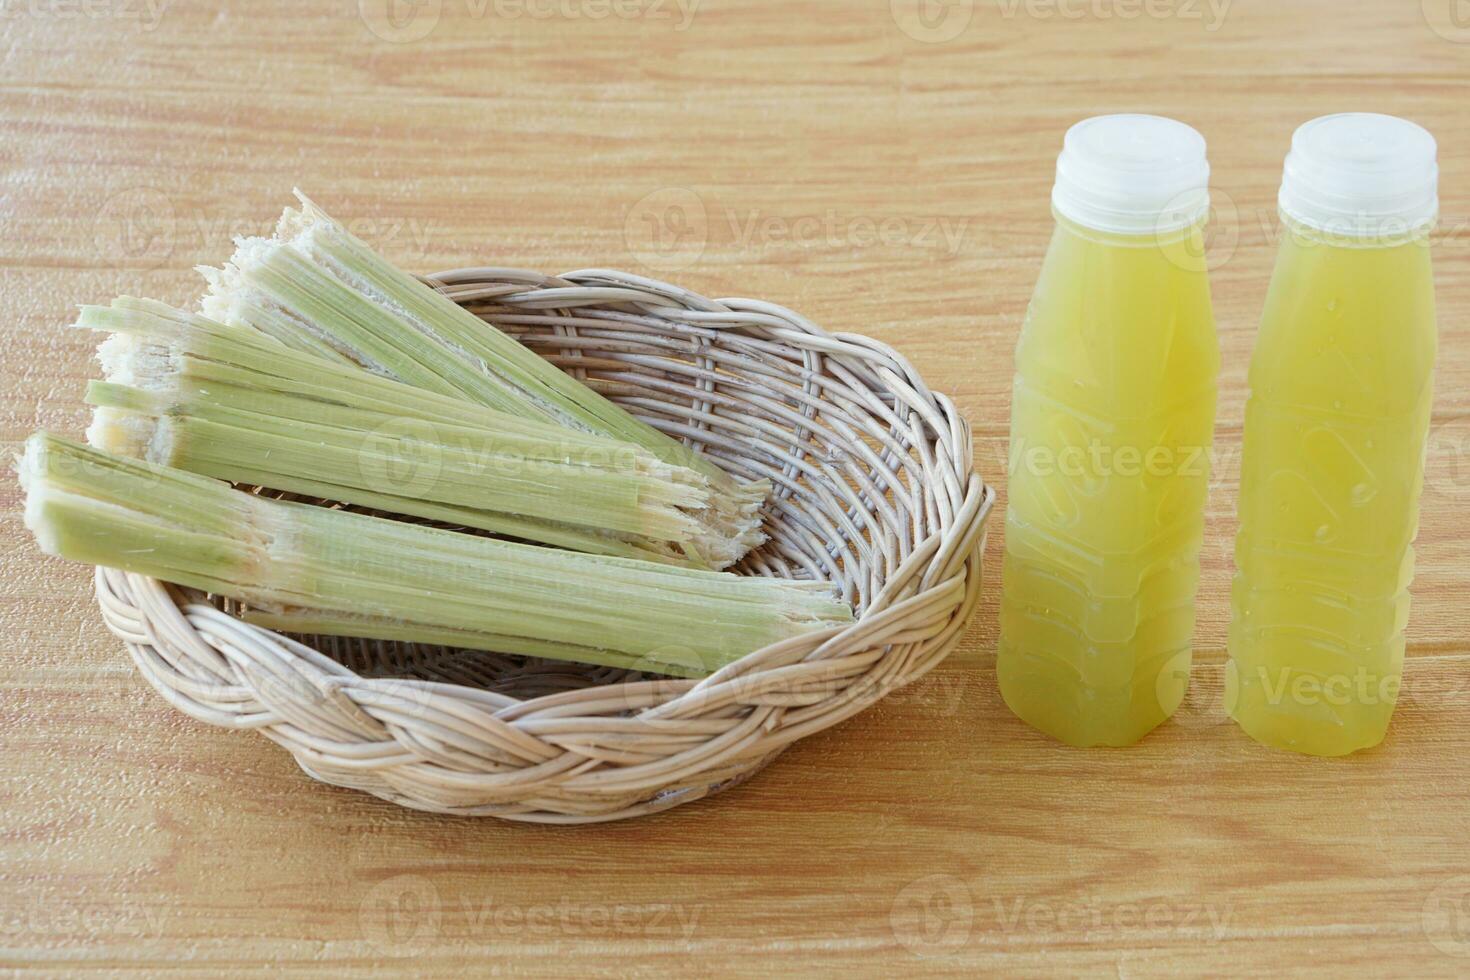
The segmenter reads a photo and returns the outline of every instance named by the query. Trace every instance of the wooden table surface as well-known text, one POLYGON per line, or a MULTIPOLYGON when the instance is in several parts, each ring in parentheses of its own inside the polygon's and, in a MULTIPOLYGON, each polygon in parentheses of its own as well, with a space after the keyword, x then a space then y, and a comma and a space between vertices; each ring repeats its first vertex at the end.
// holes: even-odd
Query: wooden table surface
POLYGON ((1051 224, 1047 196, 1063 129, 1088 114, 1131 109, 1180 116, 1209 137, 1219 209, 1211 248, 1224 368, 1193 687, 1177 719, 1127 751, 1067 750, 1014 720, 997 695, 994 671, 999 532, 991 536, 989 593, 960 650, 937 672, 853 721, 799 744, 753 782, 710 800, 629 824, 562 829, 424 815, 307 780, 286 754, 260 737, 207 728, 174 712, 139 679, 93 607, 89 570, 40 557, 22 525, 19 488, 0 481, 0 967, 248 970, 541 974, 1004 972, 1008 974, 1335 971, 1354 965, 1422 977, 1470 972, 1470 640, 1470 333, 1470 12, 1464 0, 926 0, 422 0, 418 1, 5 0, 0 68, 0 438, 12 447, 37 426, 78 435, 93 338, 66 330, 75 305, 129 292, 189 304, 201 289, 191 267, 223 258, 232 235, 265 232, 298 184, 403 265, 420 272, 481 263, 560 271, 597 264, 669 278, 712 296, 760 296, 895 345, 973 421, 980 470, 1002 490, 1012 350, 1051 224), (1244 377, 1277 235, 1273 204, 1282 158, 1296 123, 1349 108, 1414 117, 1441 140, 1443 220, 1437 254, 1441 352, 1404 695, 1386 743, 1337 762, 1264 750, 1224 719, 1221 696, 1244 377))

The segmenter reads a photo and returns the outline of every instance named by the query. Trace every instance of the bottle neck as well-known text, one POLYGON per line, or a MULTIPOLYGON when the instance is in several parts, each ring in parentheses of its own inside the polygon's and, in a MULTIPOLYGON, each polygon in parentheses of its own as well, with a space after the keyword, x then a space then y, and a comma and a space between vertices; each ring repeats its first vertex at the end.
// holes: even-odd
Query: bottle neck
POLYGON ((1283 235, 1301 247, 1326 247, 1353 249, 1386 249, 1410 246, 1427 248, 1431 242, 1433 223, 1422 223, 1412 226, 1398 226, 1387 223, 1380 223, 1370 228, 1349 231, 1323 228, 1307 224, 1283 212, 1279 212, 1283 235))
POLYGON ((1160 259, 1187 273, 1206 273, 1208 269, 1207 245, 1204 231, 1208 218, 1202 218, 1195 224, 1154 233, 1126 234, 1090 228, 1053 210, 1058 233, 1074 240, 1113 249, 1126 249, 1135 251, 1143 255, 1151 251, 1160 259))
POLYGON ((1118 247, 1141 248, 1157 247, 1185 241, 1202 236, 1206 218, 1194 224, 1164 231, 1135 234, 1106 231, 1087 226, 1070 218, 1053 208, 1053 215, 1058 227, 1077 237, 1101 244, 1118 247))

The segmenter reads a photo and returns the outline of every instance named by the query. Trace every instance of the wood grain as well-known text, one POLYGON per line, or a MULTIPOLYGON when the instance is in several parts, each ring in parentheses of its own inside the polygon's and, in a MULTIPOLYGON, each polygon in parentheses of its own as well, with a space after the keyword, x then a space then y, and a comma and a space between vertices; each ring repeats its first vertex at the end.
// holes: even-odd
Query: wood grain
POLYGON ((92 339, 65 331, 75 305, 129 291, 187 304, 200 290, 190 267, 224 257, 230 235, 263 232, 298 184, 413 270, 493 263, 554 271, 606 265, 672 278, 706 294, 760 296, 896 345, 974 421, 979 466, 1002 488, 1011 351, 1048 231, 1047 189, 1062 130, 1081 116, 1123 108, 1179 115, 1210 138, 1218 198, 1214 283, 1225 365, 1194 687, 1179 718, 1127 752, 1063 750, 1009 716, 994 690, 995 594, 989 596, 960 651, 938 674, 848 724, 798 745, 757 780, 716 799, 636 823, 570 830, 429 817, 307 781, 273 745, 185 720, 144 687, 92 608, 88 571, 40 558, 23 530, 14 483, 0 482, 0 962, 66 974, 82 969, 531 974, 952 972, 1271 975, 1288 969, 1452 976, 1470 971, 1470 856, 1467 852, 1470 626, 1470 335, 1470 32, 1451 21, 1452 2, 1029 0, 935 4, 917 21, 913 1, 426 0, 417 19, 381 20, 384 0, 149 4, 147 0, 18 0, 1 5, 0 439, 13 446, 37 425, 77 434, 92 339), (1381 749, 1337 762, 1266 752, 1224 721, 1219 702, 1244 374, 1274 246, 1273 195, 1291 128, 1310 116, 1351 107, 1407 114, 1441 139, 1444 221, 1437 254, 1442 348, 1404 702, 1381 749))

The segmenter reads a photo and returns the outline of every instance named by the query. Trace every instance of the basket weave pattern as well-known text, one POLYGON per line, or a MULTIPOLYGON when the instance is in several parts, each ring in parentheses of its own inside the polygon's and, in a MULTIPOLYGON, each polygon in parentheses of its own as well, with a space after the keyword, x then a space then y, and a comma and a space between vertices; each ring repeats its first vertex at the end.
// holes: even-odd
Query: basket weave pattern
POLYGON ((969 428, 948 399, 929 390, 905 360, 890 348, 858 335, 830 334, 781 306, 745 299, 711 300, 661 282, 619 272, 586 270, 557 277, 488 267, 443 273, 424 280, 653 425, 696 446, 739 477, 772 481, 764 526, 771 539, 737 566, 739 573, 832 580, 859 613, 855 624, 767 646, 703 681, 673 680, 627 671, 414 644, 285 636, 240 622, 228 602, 136 575, 98 568, 95 584, 104 619, 160 694, 186 714, 213 725, 258 731, 287 748, 309 776, 423 810, 559 823, 613 820, 653 812, 702 797, 748 777, 795 740, 834 725, 930 670, 954 648, 980 596, 983 537, 994 494, 973 471, 969 428))

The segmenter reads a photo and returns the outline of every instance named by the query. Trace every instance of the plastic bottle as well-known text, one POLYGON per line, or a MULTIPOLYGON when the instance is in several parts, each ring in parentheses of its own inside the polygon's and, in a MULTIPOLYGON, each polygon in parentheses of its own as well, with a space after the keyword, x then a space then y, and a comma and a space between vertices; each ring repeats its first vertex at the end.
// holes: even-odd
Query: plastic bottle
POLYGON ((1219 361, 1203 248, 1209 173, 1203 137, 1183 123, 1154 116, 1124 115, 1087 119, 1067 132, 1052 196, 1056 225, 1016 353, 998 673, 1003 698, 1020 719, 1072 745, 1125 745, 1136 741, 1172 714, 1184 696, 1188 678, 1219 361))
POLYGON ((1295 133, 1280 192, 1283 237, 1251 365, 1244 440, 1226 698, 1228 712, 1250 735, 1262 743, 1316 755, 1341 755, 1378 744, 1386 732, 1400 683, 1408 609, 1436 344, 1435 312, 1428 237, 1437 213, 1436 146, 1431 134, 1405 120, 1373 114, 1341 114, 1308 122, 1295 133))

